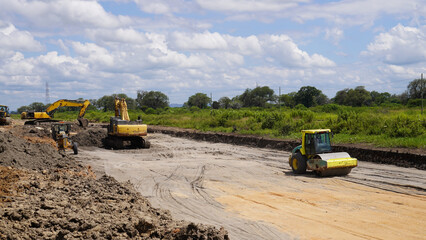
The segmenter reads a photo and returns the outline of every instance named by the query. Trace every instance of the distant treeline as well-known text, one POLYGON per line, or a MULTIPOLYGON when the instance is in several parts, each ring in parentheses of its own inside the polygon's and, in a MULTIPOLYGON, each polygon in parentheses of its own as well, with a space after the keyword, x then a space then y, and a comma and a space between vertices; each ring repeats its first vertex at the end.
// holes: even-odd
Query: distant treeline
MULTIPOLYGON (((237 109, 245 107, 266 107, 283 106, 292 108, 302 104, 306 108, 333 103, 341 105, 357 107, 362 106, 405 105, 409 107, 420 106, 423 98, 426 92, 425 83, 426 79, 415 79, 408 84, 406 91, 401 94, 391 94, 387 92, 380 93, 376 91, 367 91, 364 86, 359 86, 353 89, 344 89, 337 92, 334 98, 330 99, 322 93, 322 91, 312 86, 303 86, 298 91, 280 95, 276 95, 270 87, 266 86, 247 89, 241 94, 232 98, 226 97, 222 97, 217 101, 213 101, 205 93, 197 93, 189 97, 187 102, 184 103, 184 107, 192 108, 237 109)), ((169 97, 160 91, 146 91, 138 90, 135 100, 123 93, 110 95, 106 95, 98 99, 88 99, 91 103, 88 110, 114 111, 114 98, 125 98, 129 109, 132 110, 141 109, 145 111, 153 111, 150 109, 156 109, 169 107, 169 97)), ((30 110, 35 111, 44 111, 50 104, 44 104, 40 102, 34 102, 27 106, 22 106, 17 109, 19 113, 30 110)), ((74 109, 72 108, 65 108, 57 110, 60 112, 74 109)))

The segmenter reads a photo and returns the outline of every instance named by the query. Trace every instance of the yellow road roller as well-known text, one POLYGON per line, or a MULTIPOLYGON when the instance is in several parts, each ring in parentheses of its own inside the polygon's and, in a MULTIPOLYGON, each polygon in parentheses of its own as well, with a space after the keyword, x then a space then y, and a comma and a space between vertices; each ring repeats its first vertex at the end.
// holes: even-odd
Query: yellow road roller
POLYGON ((352 158, 347 152, 332 152, 332 148, 330 142, 330 140, 332 133, 330 129, 315 129, 313 130, 302 130, 302 144, 294 148, 289 158, 289 164, 295 174, 302 174, 306 172, 306 170, 312 170, 317 176, 340 176, 349 174, 353 168, 357 166, 358 162, 357 158, 352 158))

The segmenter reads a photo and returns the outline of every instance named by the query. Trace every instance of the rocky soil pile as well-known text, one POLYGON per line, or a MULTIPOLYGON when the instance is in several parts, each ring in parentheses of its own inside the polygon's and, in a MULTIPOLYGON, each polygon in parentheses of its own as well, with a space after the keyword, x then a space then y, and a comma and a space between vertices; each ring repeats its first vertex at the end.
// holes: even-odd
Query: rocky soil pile
MULTIPOLYGON (((10 132, 0 132, 0 239, 219 239, 228 239, 228 233, 223 229, 217 229, 213 227, 184 221, 173 220, 169 212, 155 208, 129 184, 121 184, 111 177, 105 176, 96 179, 90 167, 84 167, 76 163, 71 154, 60 155, 45 136, 50 134, 45 129, 29 130, 24 126, 10 132)), ((106 132, 104 128, 97 131, 84 131, 80 136, 82 141, 101 132, 106 132)))
POLYGON ((7 166, 12 166, 16 168, 21 168, 37 170, 41 171, 42 170, 53 168, 77 167, 78 166, 71 156, 60 154, 56 148, 52 144, 52 140, 46 137, 16 136, 16 133, 9 132, 0 133, 0 165, 7 166))
MULTIPOLYGON (((216 229, 212 227, 183 221, 174 221, 168 212, 151 207, 150 203, 131 187, 121 184, 111 177, 104 176, 97 180, 93 178, 90 169, 78 172, 51 170, 41 173, 33 171, 24 171, 0 166, 0 176, 8 176, 8 191, 3 191, 6 187, 2 186, 3 192, 9 192, 3 195, 0 211, 0 239, 77 239, 198 239, 228 239, 226 230, 216 229)), ((1 182, 6 182, 4 178, 1 182)))

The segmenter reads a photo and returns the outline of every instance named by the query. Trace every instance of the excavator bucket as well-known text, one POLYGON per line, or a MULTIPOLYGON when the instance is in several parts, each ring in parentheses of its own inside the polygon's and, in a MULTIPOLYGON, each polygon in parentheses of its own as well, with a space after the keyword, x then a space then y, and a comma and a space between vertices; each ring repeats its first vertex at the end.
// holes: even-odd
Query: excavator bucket
POLYGON ((350 157, 349 153, 343 152, 336 153, 328 153, 318 154, 313 158, 307 161, 308 168, 314 171, 317 175, 322 176, 333 176, 346 175, 350 173, 351 169, 357 166, 357 159, 350 157))
POLYGON ((87 127, 89 123, 88 119, 83 118, 79 118, 77 119, 78 121, 80 126, 83 127, 87 127))

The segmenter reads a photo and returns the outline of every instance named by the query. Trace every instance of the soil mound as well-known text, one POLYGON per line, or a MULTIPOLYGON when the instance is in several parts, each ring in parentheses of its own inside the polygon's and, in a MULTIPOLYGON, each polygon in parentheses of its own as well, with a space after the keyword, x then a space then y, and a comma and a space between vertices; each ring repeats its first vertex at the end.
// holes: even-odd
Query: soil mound
POLYGON ((36 142, 32 139, 25 140, 23 137, 19 137, 10 132, 0 133, 0 165, 7 166, 12 166, 16 168, 23 168, 37 170, 42 170, 54 168, 74 167, 79 166, 72 159, 72 157, 67 155, 61 155, 56 148, 52 146, 49 142, 43 143, 43 141, 36 142))
POLYGON ((79 146, 93 146, 101 148, 104 146, 103 143, 104 140, 107 136, 107 132, 105 128, 89 128, 91 129, 87 129, 79 131, 76 135, 70 137, 70 138, 73 142, 77 142, 79 146))
POLYGON ((0 201, 0 239, 137 239, 229 239, 226 230, 184 221, 174 221, 169 212, 151 207, 150 203, 128 184, 121 184, 113 178, 104 176, 97 180, 91 177, 90 170, 85 174, 69 171, 57 171, 51 170, 41 173, 33 171, 20 171, 10 168, 0 166, 0 175, 11 179, 2 179, 7 185, 7 201, 0 201))

